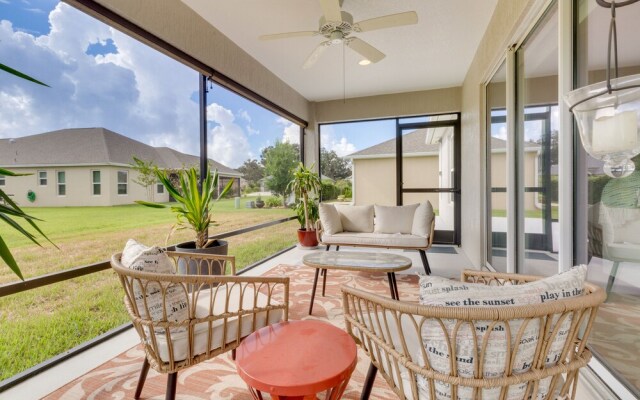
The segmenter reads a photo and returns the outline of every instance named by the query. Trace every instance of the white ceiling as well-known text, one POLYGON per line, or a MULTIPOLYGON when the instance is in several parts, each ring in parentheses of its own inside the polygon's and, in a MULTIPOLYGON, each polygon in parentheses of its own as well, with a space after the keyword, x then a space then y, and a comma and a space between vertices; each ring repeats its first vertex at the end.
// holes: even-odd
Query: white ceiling
POLYGON ((342 9, 352 14, 355 22, 390 14, 416 10, 419 24, 353 34, 386 54, 386 58, 376 64, 361 66, 357 63, 362 58, 347 47, 344 51, 345 58, 343 87, 343 50, 341 45, 329 47, 314 66, 306 70, 302 70, 303 63, 316 46, 326 39, 322 36, 302 37, 268 41, 258 41, 259 35, 286 32, 317 30, 322 11, 318 0, 182 0, 221 32, 310 101, 319 101, 391 93, 451 87, 461 85, 498 0, 345 0, 342 9))

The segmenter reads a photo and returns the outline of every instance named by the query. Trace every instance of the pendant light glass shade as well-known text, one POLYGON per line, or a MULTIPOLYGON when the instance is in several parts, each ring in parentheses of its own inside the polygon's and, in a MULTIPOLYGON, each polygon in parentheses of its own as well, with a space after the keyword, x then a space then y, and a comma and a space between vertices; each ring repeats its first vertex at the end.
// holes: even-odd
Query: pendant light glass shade
POLYGON ((627 176, 633 172, 635 168, 634 164, 630 159, 640 153, 640 74, 610 80, 610 90, 605 81, 583 87, 568 93, 565 97, 565 101, 572 110, 577 120, 580 136, 585 150, 593 157, 605 162, 603 169, 606 174, 614 178, 627 176))

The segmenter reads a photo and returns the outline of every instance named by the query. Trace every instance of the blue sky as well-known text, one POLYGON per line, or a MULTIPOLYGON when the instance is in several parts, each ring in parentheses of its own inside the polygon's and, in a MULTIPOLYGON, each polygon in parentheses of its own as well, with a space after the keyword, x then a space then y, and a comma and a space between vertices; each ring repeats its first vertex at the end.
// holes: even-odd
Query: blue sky
MULTIPOLYGON (((199 76, 196 72, 98 21, 66 4, 51 0, 0 0, 0 62, 33 76, 52 86, 46 88, 18 79, 8 74, 0 74, 0 138, 25 136, 58 129, 100 126, 151 145, 171 147, 190 154, 199 154, 198 91, 199 76)), ((300 138, 298 126, 216 85, 208 93, 209 145, 209 157, 236 168, 249 158, 258 158, 262 149, 279 141, 297 142, 300 138)), ((356 147, 328 132, 327 143, 339 149, 356 147)))

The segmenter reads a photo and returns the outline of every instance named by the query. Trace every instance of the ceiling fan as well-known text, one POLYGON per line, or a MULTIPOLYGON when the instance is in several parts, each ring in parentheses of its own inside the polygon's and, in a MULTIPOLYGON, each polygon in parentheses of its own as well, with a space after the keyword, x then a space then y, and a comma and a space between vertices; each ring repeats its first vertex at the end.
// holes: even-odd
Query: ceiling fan
POLYGON ((419 20, 415 11, 406 12, 378 17, 354 23, 352 15, 340 9, 342 0, 319 0, 323 11, 317 31, 303 31, 263 35, 258 38, 262 40, 270 40, 297 37, 304 37, 321 35, 328 39, 317 46, 303 64, 303 68, 307 69, 314 65, 320 56, 329 46, 343 44, 347 46, 365 58, 360 63, 364 65, 378 62, 384 58, 385 54, 361 39, 349 35, 354 32, 364 32, 406 25, 416 24, 419 20))

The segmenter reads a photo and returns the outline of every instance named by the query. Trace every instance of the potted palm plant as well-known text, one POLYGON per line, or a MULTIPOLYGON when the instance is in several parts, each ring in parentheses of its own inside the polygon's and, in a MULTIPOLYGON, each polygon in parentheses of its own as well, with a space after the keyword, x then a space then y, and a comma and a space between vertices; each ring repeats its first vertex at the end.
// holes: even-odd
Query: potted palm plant
POLYGON ((208 166, 200 189, 198 183, 198 170, 194 167, 179 172, 179 185, 174 185, 170 177, 170 172, 155 167, 155 173, 159 181, 179 205, 168 205, 144 201, 136 201, 136 203, 155 208, 169 208, 177 215, 177 222, 172 228, 169 237, 175 230, 184 229, 192 229, 195 234, 195 240, 176 245, 176 250, 187 252, 218 254, 226 255, 228 251, 228 245, 226 241, 208 238, 207 233, 212 221, 212 205, 227 193, 233 184, 233 179, 228 183, 216 198, 215 193, 218 187, 218 173, 216 169, 211 175, 208 166))
POLYGON ((312 199, 309 196, 320 191, 321 183, 318 175, 310 169, 313 165, 309 168, 305 167, 301 161, 297 168, 293 173, 293 178, 288 185, 288 190, 292 191, 301 204, 302 212, 298 214, 304 217, 301 221, 301 229, 298 230, 298 239, 300 244, 305 247, 314 247, 318 245, 311 210, 312 199))

